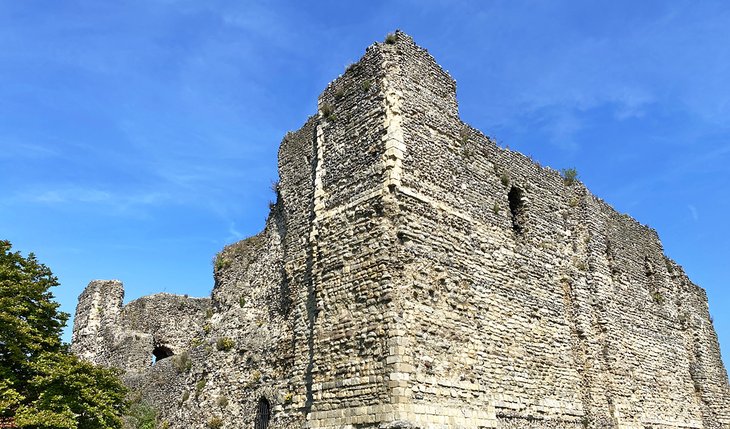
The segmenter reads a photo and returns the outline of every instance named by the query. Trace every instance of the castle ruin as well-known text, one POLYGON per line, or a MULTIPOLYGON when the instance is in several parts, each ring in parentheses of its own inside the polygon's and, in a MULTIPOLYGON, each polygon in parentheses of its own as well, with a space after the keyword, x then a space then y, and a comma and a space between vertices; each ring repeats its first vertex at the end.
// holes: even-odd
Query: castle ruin
POLYGON ((159 411, 161 421, 171 428, 402 428, 605 429, 730 428, 730 392, 704 290, 690 281, 680 266, 665 256, 657 232, 616 211, 576 181, 503 147, 459 119, 454 80, 408 36, 398 31, 382 43, 375 43, 319 96, 319 110, 300 130, 287 134, 280 145, 277 197, 262 233, 222 249, 214 264, 215 287, 209 299, 157 293, 123 305, 123 285, 118 281, 92 281, 79 298, 73 332, 72 351, 90 362, 124 369, 124 381, 159 411))

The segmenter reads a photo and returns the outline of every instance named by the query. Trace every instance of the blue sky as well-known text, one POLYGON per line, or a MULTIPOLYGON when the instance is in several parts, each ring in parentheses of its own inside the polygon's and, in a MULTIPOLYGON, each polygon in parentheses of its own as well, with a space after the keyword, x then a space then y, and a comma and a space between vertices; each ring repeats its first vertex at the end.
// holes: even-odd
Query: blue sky
POLYGON ((372 43, 398 27, 413 36, 456 78, 462 118, 506 145, 555 168, 574 167, 594 194, 658 231, 668 255, 684 266, 691 279, 706 289, 725 358, 730 357, 730 294, 725 286, 730 276, 730 83, 730 4, 722 1, 610 1, 484 1, 252 2, 151 0, 111 2, 107 1, 0 1, 0 237, 12 240, 15 250, 32 251, 57 274, 63 286, 54 290, 64 310, 73 314, 76 298, 91 278, 118 278, 125 282, 128 300, 157 291, 207 295, 212 287, 212 257, 223 246, 261 230, 266 216, 271 182, 276 180, 276 152, 281 138, 316 112, 316 96, 372 43))

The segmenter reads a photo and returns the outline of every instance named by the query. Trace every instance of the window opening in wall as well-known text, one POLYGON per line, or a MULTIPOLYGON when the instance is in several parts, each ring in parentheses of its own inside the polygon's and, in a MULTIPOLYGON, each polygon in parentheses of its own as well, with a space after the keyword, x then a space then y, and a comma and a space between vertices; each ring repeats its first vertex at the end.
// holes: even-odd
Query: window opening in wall
POLYGON ((270 417, 270 404, 267 399, 262 397, 258 403, 255 421, 255 425, 254 429, 267 429, 269 423, 270 417))
POLYGON ((515 186, 512 186, 509 192, 508 196, 510 212, 511 212, 513 230, 518 234, 522 233, 524 229, 524 214, 523 191, 515 186))
POLYGON ((174 354, 170 348, 162 345, 155 347, 153 351, 153 364, 163 359, 170 357, 174 354))

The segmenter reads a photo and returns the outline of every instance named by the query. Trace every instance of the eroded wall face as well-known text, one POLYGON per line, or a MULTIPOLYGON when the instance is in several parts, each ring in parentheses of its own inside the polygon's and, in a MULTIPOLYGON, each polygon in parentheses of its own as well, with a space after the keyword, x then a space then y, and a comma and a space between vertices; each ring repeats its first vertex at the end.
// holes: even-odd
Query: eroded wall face
POLYGON ((212 305, 202 325, 202 331, 193 339, 187 356, 183 359, 179 356, 165 361, 128 383, 143 392, 148 401, 158 406, 162 413, 161 418, 173 428, 205 427, 217 421, 241 427, 255 427, 260 402, 265 401, 269 406, 269 428, 297 428, 306 425, 304 376, 298 364, 306 354, 306 321, 302 321, 302 307, 298 305, 302 290, 306 291, 308 243, 313 195, 313 152, 316 121, 313 117, 300 130, 287 134, 281 144, 279 156, 280 182, 272 185, 276 194, 264 230, 257 235, 225 247, 213 260, 215 284, 212 294, 212 305))
POLYGON ((284 232, 281 211, 274 207, 263 231, 257 235, 228 246, 216 257, 214 264, 216 281, 212 296, 213 306, 203 326, 204 334, 195 339, 191 350, 188 369, 177 365, 176 370, 184 380, 183 388, 176 397, 177 403, 170 410, 169 421, 177 428, 186 424, 204 427, 217 419, 253 428, 259 401, 263 399, 277 408, 275 427, 301 427, 301 416, 289 416, 281 407, 291 402, 292 384, 288 376, 292 365, 292 324, 287 315, 288 299, 282 266, 284 232))
POLYGON ((112 280, 98 280, 90 282, 79 298, 74 320, 71 351, 80 357, 96 364, 102 364, 109 358, 105 356, 109 344, 114 341, 114 328, 121 312, 124 295, 123 285, 120 281, 112 280))

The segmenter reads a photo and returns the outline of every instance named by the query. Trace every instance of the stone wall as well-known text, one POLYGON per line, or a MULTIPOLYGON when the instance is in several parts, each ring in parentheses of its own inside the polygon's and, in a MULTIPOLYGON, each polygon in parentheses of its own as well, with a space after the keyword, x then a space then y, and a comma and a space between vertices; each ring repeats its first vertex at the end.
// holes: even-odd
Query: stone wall
POLYGON ((72 343, 72 352, 94 363, 118 367, 135 372, 144 371, 155 363, 155 354, 174 354, 188 349, 192 339, 200 333, 205 315, 210 306, 210 299, 189 297, 162 293, 140 298, 122 306, 124 291, 122 282, 115 280, 108 281, 96 280, 89 283, 79 299, 74 324, 72 343))
POLYGON ((170 427, 250 427, 262 422, 261 403, 271 408, 269 428, 323 427, 517 428, 730 428, 730 393, 704 291, 690 281, 679 266, 665 256, 656 233, 593 196, 584 186, 497 144, 459 119, 454 81, 427 52, 399 31, 386 41, 369 47, 362 58, 328 86, 319 98, 319 111, 300 130, 287 134, 280 145, 277 200, 262 233, 225 248, 215 259, 215 286, 210 301, 156 294, 122 306, 121 283, 93 281, 80 298, 74 330, 74 351, 85 359, 127 370, 125 381, 158 409, 170 427), (175 355, 152 365, 151 352, 161 346, 175 355))

